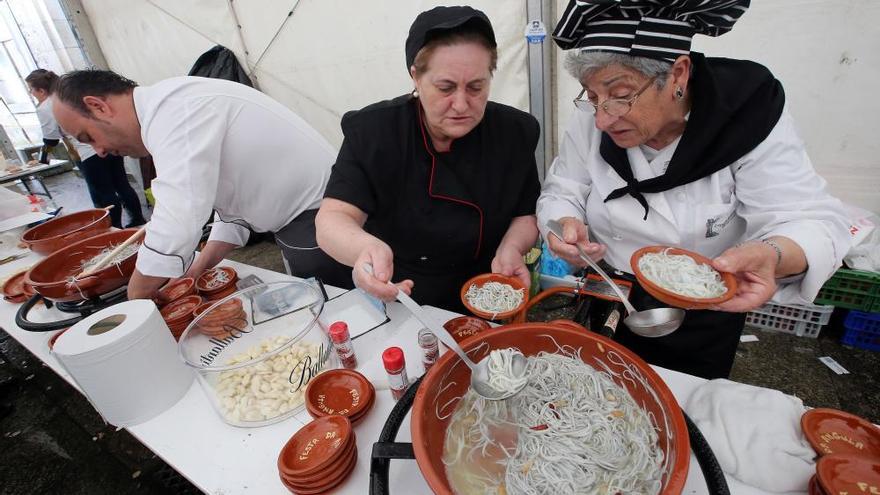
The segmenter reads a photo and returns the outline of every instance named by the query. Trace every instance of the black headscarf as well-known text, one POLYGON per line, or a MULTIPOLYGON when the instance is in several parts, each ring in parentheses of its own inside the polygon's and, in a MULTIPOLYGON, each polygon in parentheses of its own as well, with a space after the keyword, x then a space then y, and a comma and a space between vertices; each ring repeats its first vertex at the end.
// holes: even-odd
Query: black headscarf
POLYGON ((600 148, 601 155, 627 184, 607 195, 606 202, 630 194, 645 208, 645 220, 648 214, 648 203, 642 194, 663 192, 708 176, 730 165, 765 140, 778 121, 785 103, 784 91, 781 84, 766 67, 752 62, 719 58, 706 58, 702 53, 692 52, 690 57, 695 69, 689 85, 691 96, 691 111, 684 132, 664 175, 639 182, 634 178, 626 150, 617 146, 607 133, 603 133, 600 148))

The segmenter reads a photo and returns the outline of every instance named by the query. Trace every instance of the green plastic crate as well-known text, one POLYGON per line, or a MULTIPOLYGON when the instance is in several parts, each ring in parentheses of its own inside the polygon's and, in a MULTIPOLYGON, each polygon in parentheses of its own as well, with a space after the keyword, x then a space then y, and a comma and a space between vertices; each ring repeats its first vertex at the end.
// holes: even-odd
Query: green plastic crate
POLYGON ((823 286, 815 300, 816 304, 828 305, 870 312, 880 311, 880 273, 840 268, 823 286))

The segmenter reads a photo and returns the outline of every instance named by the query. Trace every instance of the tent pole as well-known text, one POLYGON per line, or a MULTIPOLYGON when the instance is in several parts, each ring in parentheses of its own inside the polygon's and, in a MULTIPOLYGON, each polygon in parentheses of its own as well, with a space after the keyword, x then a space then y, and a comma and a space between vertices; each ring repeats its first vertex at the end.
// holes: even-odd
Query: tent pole
POLYGON ((94 68, 105 70, 109 69, 108 65, 81 0, 58 0, 60 5, 70 26, 79 47, 83 54, 86 61, 94 68))
MULTIPOLYGON (((541 42, 528 42, 529 99, 530 113, 539 121, 541 132, 535 154, 539 178, 543 182, 545 174, 551 163, 554 155, 553 145, 555 137, 553 111, 552 60, 551 42, 549 34, 541 42)), ((552 29, 553 20, 551 11, 553 0, 526 0, 527 5, 527 19, 530 25, 535 21, 541 21, 546 27, 547 32, 552 29)))
POLYGON ((244 53, 244 61, 253 84, 256 89, 260 89, 256 74, 255 73, 255 67, 252 66, 250 60, 250 53, 248 49, 243 36, 242 27, 233 4, 233 0, 227 0, 228 7, 233 18, 238 39, 244 53))

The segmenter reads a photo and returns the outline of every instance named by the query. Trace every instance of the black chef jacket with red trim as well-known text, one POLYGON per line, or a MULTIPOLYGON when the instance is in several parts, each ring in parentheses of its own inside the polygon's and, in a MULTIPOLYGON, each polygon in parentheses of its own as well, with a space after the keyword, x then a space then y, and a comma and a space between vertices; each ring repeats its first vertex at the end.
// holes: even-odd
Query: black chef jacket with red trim
POLYGON ((534 154, 540 131, 537 121, 529 114, 505 105, 488 102, 483 119, 471 132, 453 142, 448 152, 435 152, 425 128, 418 100, 406 95, 345 114, 341 123, 344 139, 324 196, 353 204, 368 215, 364 229, 390 245, 394 253, 394 281, 412 279, 415 283, 413 297, 417 302, 463 312, 459 296, 460 287, 471 276, 489 271, 495 252, 514 217, 534 214, 540 187, 534 154))

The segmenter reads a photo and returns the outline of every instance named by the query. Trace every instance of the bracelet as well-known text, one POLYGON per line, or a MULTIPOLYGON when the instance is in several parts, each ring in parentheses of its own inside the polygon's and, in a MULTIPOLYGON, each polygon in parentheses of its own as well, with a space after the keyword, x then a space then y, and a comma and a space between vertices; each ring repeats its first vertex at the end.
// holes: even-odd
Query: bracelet
POLYGON ((759 241, 771 247, 775 250, 777 257, 777 261, 776 265, 778 268, 781 263, 782 259, 782 250, 780 246, 774 241, 766 238, 759 241))

